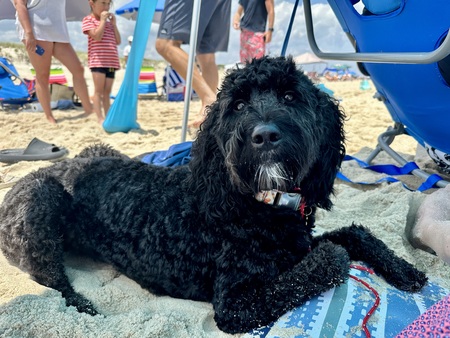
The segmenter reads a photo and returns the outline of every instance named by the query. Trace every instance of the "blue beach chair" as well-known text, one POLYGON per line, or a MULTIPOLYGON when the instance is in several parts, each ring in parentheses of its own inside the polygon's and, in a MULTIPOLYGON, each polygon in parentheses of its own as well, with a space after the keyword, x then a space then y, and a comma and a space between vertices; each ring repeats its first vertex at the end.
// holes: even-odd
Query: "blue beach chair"
MULTIPOLYGON (((408 162, 389 146, 397 135, 405 134, 411 136, 426 149, 430 156, 444 172, 450 173, 450 39, 447 35, 450 27, 450 1, 446 0, 425 1, 395 0, 362 0, 364 11, 358 11, 354 6, 361 0, 328 0, 343 29, 355 47, 356 53, 324 53, 318 47, 315 40, 312 21, 310 0, 303 0, 308 39, 313 52, 322 59, 356 61, 364 75, 370 76, 377 90, 376 96, 385 104, 395 125, 379 136, 377 147, 365 162, 369 163, 383 150, 403 166, 408 162)), ((418 168, 411 173, 425 180, 431 176, 418 168)), ((434 183, 440 187, 447 185, 447 181, 439 180, 434 183)))
POLYGON ((0 56, 0 106, 4 109, 12 109, 19 108, 29 103, 36 101, 34 85, 34 81, 21 78, 12 62, 6 58, 0 56))

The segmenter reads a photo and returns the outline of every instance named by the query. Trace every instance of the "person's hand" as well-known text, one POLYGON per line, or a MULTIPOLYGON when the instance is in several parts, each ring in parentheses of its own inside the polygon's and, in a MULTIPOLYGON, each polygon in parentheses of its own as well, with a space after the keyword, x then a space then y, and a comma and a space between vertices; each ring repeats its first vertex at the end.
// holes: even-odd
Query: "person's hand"
POLYGON ((107 21, 110 17, 111 13, 107 11, 103 11, 100 16, 100 21, 107 21))
POLYGON ((239 14, 240 13, 235 13, 234 17, 233 18, 233 28, 237 30, 241 29, 240 28, 240 22, 241 18, 239 14))
POLYGON ((116 16, 112 13, 108 13, 110 14, 109 18, 110 22, 114 25, 116 25, 116 16))
POLYGON ((24 37, 25 39, 25 44, 26 48, 29 53, 33 53, 35 52, 37 43, 33 33, 26 33, 24 37))

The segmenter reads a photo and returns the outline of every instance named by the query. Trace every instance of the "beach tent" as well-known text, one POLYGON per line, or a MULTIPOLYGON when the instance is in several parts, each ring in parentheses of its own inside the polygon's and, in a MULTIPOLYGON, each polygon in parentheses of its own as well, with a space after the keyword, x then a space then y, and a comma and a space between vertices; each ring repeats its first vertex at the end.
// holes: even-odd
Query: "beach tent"
POLYGON ((294 57, 294 61, 298 64, 304 65, 305 64, 327 64, 327 62, 319 58, 313 54, 307 52, 294 57))
POLYGON ((306 71, 311 78, 317 80, 317 74, 321 72, 320 70, 327 67, 328 63, 314 55, 314 54, 306 52, 295 57, 294 56, 294 60, 299 67, 304 71, 306 71))
MULTIPOLYGON (((67 21, 81 21, 84 17, 90 13, 90 8, 88 0, 82 1, 66 0, 66 17, 67 21)), ((0 0, 0 20, 5 19, 15 20, 15 9, 11 1, 12 0, 0 0)))

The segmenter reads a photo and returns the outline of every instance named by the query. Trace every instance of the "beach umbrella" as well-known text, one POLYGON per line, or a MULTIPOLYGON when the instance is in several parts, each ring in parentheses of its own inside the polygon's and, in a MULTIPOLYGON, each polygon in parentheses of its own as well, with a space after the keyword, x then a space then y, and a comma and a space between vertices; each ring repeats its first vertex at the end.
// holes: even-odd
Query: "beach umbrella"
POLYGON ((298 64, 302 64, 300 65, 307 64, 311 64, 320 63, 327 64, 327 62, 319 58, 313 54, 307 52, 294 57, 294 61, 298 64))
MULTIPOLYGON (((90 8, 88 0, 84 1, 66 0, 66 17, 67 21, 81 21, 84 17, 90 13, 90 8)), ((11 1, 12 0, 0 0, 0 20, 8 19, 15 20, 15 9, 11 1)))
POLYGON ((351 68, 351 66, 346 64, 335 64, 334 67, 335 68, 338 70, 346 70, 350 68, 351 68))
MULTIPOLYGON (((115 11, 115 14, 123 17, 130 20, 136 20, 138 11, 139 10, 140 0, 133 0, 128 3, 122 6, 115 11)), ((156 23, 160 23, 161 13, 163 10, 165 1, 163 0, 158 0, 156 6, 156 8, 154 16, 152 21, 156 23)))

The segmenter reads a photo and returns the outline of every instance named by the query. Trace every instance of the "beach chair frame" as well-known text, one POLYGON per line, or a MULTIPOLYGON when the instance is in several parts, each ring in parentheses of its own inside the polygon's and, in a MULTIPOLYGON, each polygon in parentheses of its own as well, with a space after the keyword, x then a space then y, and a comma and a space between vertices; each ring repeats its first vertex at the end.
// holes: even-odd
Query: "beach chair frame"
MULTIPOLYGON (((425 35, 416 33, 429 28, 421 21, 414 30, 414 24, 405 27, 402 25, 397 28, 406 31, 405 35, 410 34, 409 41, 404 43, 406 49, 402 52, 403 42, 392 47, 392 43, 384 48, 375 48, 370 40, 371 34, 378 33, 379 24, 391 24, 391 27, 395 27, 395 20, 402 16, 410 20, 411 14, 410 6, 415 6, 414 10, 422 12, 420 19, 426 16, 422 11, 432 11, 425 6, 431 6, 435 9, 440 9, 444 14, 448 14, 449 3, 444 0, 437 0, 432 3, 426 2, 411 2, 407 3, 403 0, 397 0, 398 6, 391 12, 375 16, 365 17, 356 11, 353 6, 360 0, 328 0, 341 26, 357 51, 353 53, 325 53, 320 50, 315 39, 313 26, 310 0, 303 0, 305 20, 308 40, 314 54, 323 59, 349 61, 354 61, 358 62, 363 73, 370 76, 378 91, 378 98, 384 102, 395 124, 379 136, 377 146, 365 161, 369 163, 383 150, 399 164, 403 165, 408 162, 390 146, 395 137, 403 134, 414 137, 422 146, 428 140, 409 123, 404 123, 405 117, 409 112, 401 107, 395 106, 390 97, 386 98, 383 88, 386 84, 383 77, 378 76, 383 65, 402 65, 397 67, 404 70, 406 65, 428 65, 433 64, 433 75, 438 67, 436 63, 447 57, 450 53, 449 20, 440 20, 433 16, 433 28, 434 32, 442 32, 436 37, 441 39, 438 45, 431 49, 427 47, 414 49, 415 39, 419 40, 425 35), (405 116, 397 116, 400 108, 400 113, 405 116)), ((434 80, 440 91, 441 97, 450 98, 450 88, 440 78, 434 80)), ((446 136, 446 142, 431 135, 433 142, 439 141, 444 151, 450 153, 448 140, 446 136)), ((424 171, 417 169, 411 173, 425 180, 431 175, 424 171)), ((448 185, 449 181, 441 180, 434 184, 440 188, 448 185)), ((429 42, 431 34, 427 32, 427 42, 429 42)), ((422 74, 426 67, 421 67, 422 74)), ((422 93, 415 93, 411 95, 421 95, 422 93)), ((381 35, 384 31, 380 29, 381 35)), ((425 70, 429 71, 430 67, 425 70)))
POLYGON ((22 108, 23 106, 36 101, 34 81, 25 79, 20 76, 13 63, 8 58, 0 57, 0 68, 2 76, 0 80, 0 96, 7 95, 9 97, 0 97, 0 107, 4 110, 22 108))

